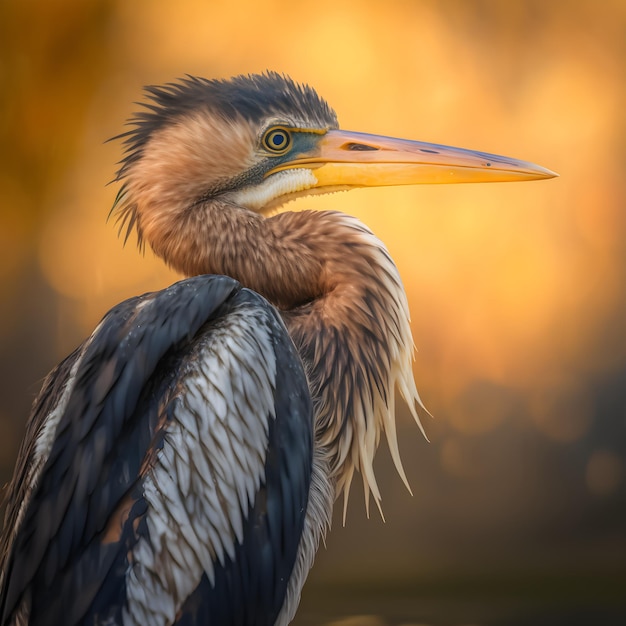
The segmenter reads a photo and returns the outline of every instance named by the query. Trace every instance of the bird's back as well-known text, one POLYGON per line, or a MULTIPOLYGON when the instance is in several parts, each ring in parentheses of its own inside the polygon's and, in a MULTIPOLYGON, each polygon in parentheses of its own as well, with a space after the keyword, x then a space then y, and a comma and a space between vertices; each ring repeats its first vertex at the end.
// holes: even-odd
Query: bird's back
POLYGON ((161 292, 126 301, 110 311, 91 337, 50 375, 34 408, 23 449, 24 455, 11 484, 3 542, 5 548, 1 603, 1 625, 19 623, 20 616, 29 616, 29 624, 127 623, 132 624, 273 624, 281 610, 300 541, 307 504, 312 458, 312 415, 307 383, 300 361, 278 314, 265 300, 227 277, 202 276, 182 281, 161 292))

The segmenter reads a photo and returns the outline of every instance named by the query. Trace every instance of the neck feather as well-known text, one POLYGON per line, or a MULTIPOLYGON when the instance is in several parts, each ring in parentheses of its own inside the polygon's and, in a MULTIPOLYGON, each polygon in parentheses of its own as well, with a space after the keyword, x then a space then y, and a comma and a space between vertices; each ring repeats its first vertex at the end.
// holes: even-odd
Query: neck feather
POLYGON ((175 269, 189 276, 210 273, 231 276, 247 287, 259 293, 280 309, 294 308, 321 296, 323 288, 324 261, 318 257, 314 247, 306 245, 307 235, 303 228, 293 228, 288 217, 297 214, 287 213, 267 219, 261 215, 240 207, 213 202, 191 210, 177 212, 172 220, 172 214, 161 220, 142 220, 142 234, 156 253, 175 269))
POLYGON ((283 213, 275 218, 282 227, 286 225, 298 241, 306 240, 310 250, 323 260, 323 269, 318 286, 321 294, 305 305, 284 311, 283 315, 293 340, 308 365, 316 412, 316 440, 328 456, 332 477, 336 484, 336 495, 344 494, 344 520, 350 487, 355 470, 362 474, 366 505, 369 514, 369 496, 371 492, 380 510, 381 497, 373 469, 373 461, 381 434, 385 434, 396 469, 409 489, 399 454, 395 422, 395 391, 397 387, 421 429, 416 407, 422 405, 415 386, 412 370, 413 348, 407 299, 398 271, 383 243, 365 226, 355 218, 339 213, 305 213, 283 213))
POLYGON ((155 251, 177 269, 188 275, 212 273, 229 275, 262 295, 280 309, 293 340, 305 362, 315 405, 316 443, 326 457, 337 496, 344 493, 344 518, 350 488, 355 469, 362 474, 366 505, 369 511, 370 492, 379 508, 381 497, 373 469, 373 460, 383 431, 397 470, 408 488, 398 449, 395 422, 395 389, 399 390, 421 429, 416 407, 422 406, 412 375, 413 346, 406 295, 398 271, 383 243, 357 219, 337 212, 284 212, 268 219, 239 207, 207 204, 203 209, 178 213, 178 220, 164 220, 163 225, 143 223, 143 230, 155 251))

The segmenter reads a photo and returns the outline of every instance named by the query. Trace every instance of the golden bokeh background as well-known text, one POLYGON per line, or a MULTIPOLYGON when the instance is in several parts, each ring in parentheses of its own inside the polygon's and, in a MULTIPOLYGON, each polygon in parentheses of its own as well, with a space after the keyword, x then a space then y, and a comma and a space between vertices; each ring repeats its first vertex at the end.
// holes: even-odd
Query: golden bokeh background
MULTIPOLYGON (((46 372, 88 335, 108 308, 126 297, 164 287, 179 278, 148 252, 143 256, 130 244, 123 248, 114 223, 105 221, 117 190, 110 182, 121 154, 120 144, 105 141, 121 131, 145 84, 163 83, 189 73, 213 78, 274 69, 315 87, 336 110, 344 128, 473 148, 533 161, 560 173, 559 179, 530 183, 372 189, 299 200, 287 209, 332 208, 356 214, 386 242, 399 267, 409 295, 417 353, 415 372, 421 395, 435 418, 424 423, 431 442, 426 444, 404 412, 400 417, 401 448, 415 496, 411 499, 394 473, 385 450, 378 461, 386 520, 366 520, 359 490, 353 492, 346 529, 338 518, 310 578, 300 624, 322 603, 341 613, 350 594, 336 589, 404 590, 406 595, 457 593, 459 588, 545 599, 538 589, 557 590, 548 596, 605 611, 618 610, 626 572, 626 3, 620 0, 387 0, 320 0, 316 2, 196 0, 6 0, 0 3, 0 160, 0 386, 0 480, 10 477, 28 408, 46 372)), ((425 617, 416 608, 402 614, 425 617)))

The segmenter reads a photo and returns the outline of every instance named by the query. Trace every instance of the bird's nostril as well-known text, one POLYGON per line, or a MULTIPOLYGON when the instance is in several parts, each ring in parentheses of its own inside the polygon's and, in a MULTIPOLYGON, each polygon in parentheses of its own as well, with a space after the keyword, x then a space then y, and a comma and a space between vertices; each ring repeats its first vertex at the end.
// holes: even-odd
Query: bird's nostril
POLYGON ((353 151, 375 151, 379 150, 379 148, 365 144, 357 143, 346 143, 342 148, 346 150, 353 151))

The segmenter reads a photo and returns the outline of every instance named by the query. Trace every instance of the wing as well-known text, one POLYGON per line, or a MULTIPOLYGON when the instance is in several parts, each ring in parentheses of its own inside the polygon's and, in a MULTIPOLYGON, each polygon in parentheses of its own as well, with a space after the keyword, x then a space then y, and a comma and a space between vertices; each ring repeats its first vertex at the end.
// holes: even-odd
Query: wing
POLYGON ((127 301, 110 311, 89 340, 51 374, 37 402, 23 449, 31 459, 18 466, 9 497, 7 547, 0 604, 2 626, 27 616, 30 624, 272 624, 279 614, 297 553, 307 505, 312 453, 312 411, 306 379, 300 360, 277 312, 262 298, 227 277, 202 276, 182 281, 163 291, 127 301))

